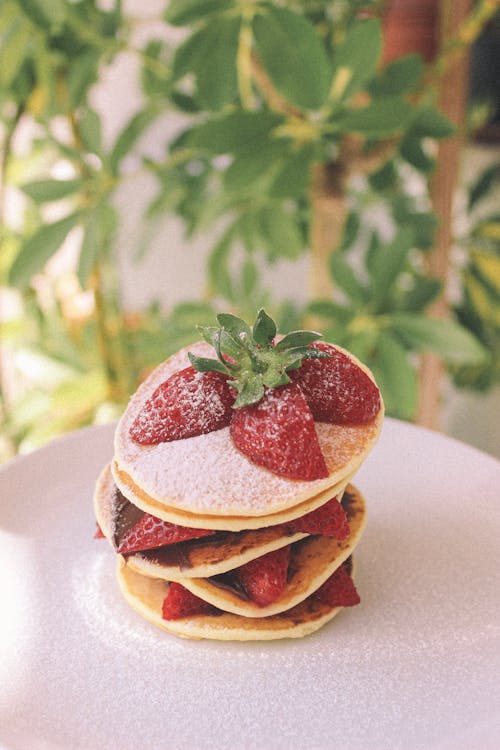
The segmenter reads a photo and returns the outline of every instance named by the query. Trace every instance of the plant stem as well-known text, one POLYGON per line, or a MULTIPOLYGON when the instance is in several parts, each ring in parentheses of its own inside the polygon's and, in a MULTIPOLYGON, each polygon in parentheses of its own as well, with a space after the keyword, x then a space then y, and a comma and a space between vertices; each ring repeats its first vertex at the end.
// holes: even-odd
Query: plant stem
POLYGON ((310 293, 312 298, 330 298, 332 290, 332 285, 328 269, 328 263, 329 255, 340 245, 343 234, 344 226, 348 211, 345 190, 345 181, 346 171, 339 162, 329 164, 318 164, 313 167, 310 191, 311 218, 310 223, 310 293))
MULTIPOLYGON (((0 161, 0 251, 3 245, 3 238, 6 224, 4 218, 5 204, 6 178, 12 147, 12 141, 17 128, 24 112, 24 105, 19 104, 10 122, 8 123, 0 161)), ((6 352, 0 347, 0 413, 3 422, 8 417, 10 410, 10 395, 9 380, 6 362, 6 352)), ((17 452, 13 439, 6 438, 9 450, 13 455, 17 452)), ((3 320, 0 310, 0 342, 3 338, 2 332, 3 320)))
MULTIPOLYGON (((110 247, 113 239, 109 234, 103 232, 96 261, 90 277, 89 287, 94 291, 96 321, 100 351, 108 387, 108 397, 111 402, 123 403, 131 391, 131 384, 132 376, 128 354, 129 347, 127 337, 123 327, 123 313, 121 306, 118 281, 110 257, 110 247)), ((83 150, 83 145, 75 115, 71 114, 70 119, 73 137, 76 147, 83 150)), ((89 203, 96 197, 88 195, 89 203)))
MULTIPOLYGON (((445 294, 449 267, 449 259, 452 240, 452 215, 453 199, 458 177, 461 147, 460 135, 439 142, 437 161, 438 166, 431 182, 431 195, 434 211, 440 220, 434 248, 428 259, 429 274, 442 280, 445 292, 429 310, 430 314, 439 317, 447 317, 449 310, 445 294)), ((420 380, 420 397, 417 418, 419 424, 434 429, 438 428, 443 368, 441 360, 435 355, 427 354, 422 357, 419 376, 420 380)), ((439 109, 457 125, 462 123, 466 105, 468 56, 464 47, 459 58, 454 60, 453 70, 448 70, 441 78, 439 86, 439 109)), ((442 41, 441 48, 446 51, 450 39, 454 39, 467 18, 471 8, 471 0, 443 0, 440 6, 440 29, 442 41)))

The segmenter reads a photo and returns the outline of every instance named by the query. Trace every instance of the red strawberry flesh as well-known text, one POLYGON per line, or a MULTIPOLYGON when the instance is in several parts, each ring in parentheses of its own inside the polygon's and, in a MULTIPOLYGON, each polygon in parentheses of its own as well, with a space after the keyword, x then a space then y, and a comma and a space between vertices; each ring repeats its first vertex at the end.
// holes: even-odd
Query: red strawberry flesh
POLYGON ((290 561, 290 544, 251 561, 240 567, 235 572, 240 582, 250 599, 259 606, 267 606, 280 598, 286 586, 288 569, 290 561))
POLYGON ((131 427, 130 434, 135 441, 141 444, 155 444, 197 436, 228 426, 231 419, 234 394, 228 385, 226 376, 218 372, 198 372, 191 366, 177 372, 160 384, 143 406, 131 427))
POLYGON ((374 419, 380 408, 380 394, 378 388, 368 375, 343 352, 330 344, 319 342, 311 346, 331 355, 327 358, 317 359, 304 359, 300 368, 289 373, 293 381, 299 385, 316 421, 338 424, 364 424, 374 419))
POLYGON ((162 617, 166 620, 174 620, 186 617, 204 614, 213 614, 218 611, 215 607, 193 594, 179 583, 173 582, 169 585, 168 593, 163 601, 162 608, 162 617))
POLYGON ((119 553, 124 554, 151 549, 184 541, 214 534, 214 530, 208 530, 185 527, 168 522, 149 514, 145 513, 133 526, 125 531, 121 537, 117 551, 119 553))
POLYGON ((93 538, 96 539, 106 538, 105 535, 100 527, 98 523, 96 523, 96 530, 95 530, 93 538))
POLYGON ((342 540, 348 537, 350 532, 346 514, 343 508, 336 498, 333 498, 325 504, 305 515, 292 521, 287 525, 288 529, 294 532, 301 532, 316 535, 331 537, 342 540))
POLYGON ((313 595, 315 600, 333 607, 341 607, 354 606, 360 602, 360 598, 357 592, 353 581, 344 563, 331 575, 313 595))
POLYGON ((256 404, 235 409, 230 426, 231 438, 237 449, 253 462, 268 469, 277 475, 290 479, 310 481, 328 476, 328 470, 323 456, 315 429, 313 417, 303 394, 297 385, 292 384, 272 389, 267 389, 262 400, 256 404))

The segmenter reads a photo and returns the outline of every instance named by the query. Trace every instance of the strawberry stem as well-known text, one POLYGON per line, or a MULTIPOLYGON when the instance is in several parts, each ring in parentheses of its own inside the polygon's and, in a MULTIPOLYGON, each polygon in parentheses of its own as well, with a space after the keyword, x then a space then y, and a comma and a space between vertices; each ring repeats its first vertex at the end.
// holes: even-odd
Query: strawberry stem
POLYGON ((321 338, 321 334, 313 331, 291 331, 275 344, 277 329, 275 321, 261 308, 252 327, 244 321, 231 313, 222 313, 217 316, 218 327, 211 326, 198 328, 203 338, 214 347, 218 359, 197 357, 189 353, 189 359, 193 367, 200 371, 214 370, 230 376, 229 384, 237 391, 238 395, 234 403, 234 408, 239 408, 260 402, 267 388, 275 388, 292 382, 287 372, 296 369, 301 366, 303 359, 308 358, 329 357, 327 353, 312 348, 308 345, 321 338))

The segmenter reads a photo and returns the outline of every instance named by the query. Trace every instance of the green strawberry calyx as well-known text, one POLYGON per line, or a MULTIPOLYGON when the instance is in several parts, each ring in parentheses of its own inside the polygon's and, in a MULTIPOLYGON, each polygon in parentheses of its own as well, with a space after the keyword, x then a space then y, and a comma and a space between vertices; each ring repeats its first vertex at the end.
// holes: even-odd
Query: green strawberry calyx
POLYGON ((299 368, 305 358, 328 358, 330 354, 308 346, 322 337, 321 333, 305 330, 299 330, 288 333, 276 342, 277 328, 275 322, 262 308, 258 313, 254 325, 250 326, 237 316, 227 313, 217 315, 218 326, 197 326, 204 340, 214 347, 218 359, 199 357, 189 352, 188 356, 193 367, 200 372, 213 371, 222 373, 229 376, 228 384, 236 390, 238 394, 233 406, 239 408, 257 403, 263 398, 266 388, 275 388, 292 382, 288 372, 299 368))

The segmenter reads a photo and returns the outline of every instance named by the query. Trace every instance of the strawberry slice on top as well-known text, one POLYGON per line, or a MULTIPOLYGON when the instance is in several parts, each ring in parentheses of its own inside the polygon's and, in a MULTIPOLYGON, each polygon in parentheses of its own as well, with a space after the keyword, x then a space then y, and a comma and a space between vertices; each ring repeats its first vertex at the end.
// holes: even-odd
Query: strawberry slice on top
POLYGON ((305 359, 300 368, 291 373, 292 380, 300 386, 316 421, 338 424, 364 424, 374 419, 380 408, 380 394, 376 385, 366 373, 342 351, 325 342, 313 343, 312 347, 328 355, 325 359, 305 359))
POLYGON ((234 395, 227 383, 227 377, 219 372, 198 372, 191 366, 177 372, 158 386, 139 412, 130 430, 130 435, 137 442, 143 444, 156 444, 196 436, 220 429, 228 425, 231 418, 234 395))
POLYGON ((274 389, 267 389, 262 400, 255 404, 235 410, 230 426, 230 433, 234 445, 252 461, 285 478, 310 481, 328 476, 328 471, 315 429, 313 417, 303 394, 298 386, 291 384, 274 389))

